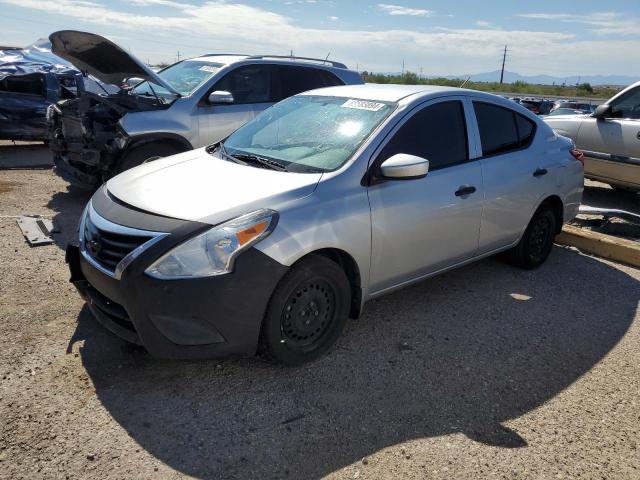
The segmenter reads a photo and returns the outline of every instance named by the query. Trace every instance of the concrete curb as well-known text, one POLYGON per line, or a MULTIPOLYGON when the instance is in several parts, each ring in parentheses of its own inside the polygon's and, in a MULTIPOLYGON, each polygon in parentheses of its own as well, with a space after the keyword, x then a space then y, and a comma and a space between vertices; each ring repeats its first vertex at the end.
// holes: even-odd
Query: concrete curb
POLYGON ((587 230, 577 227, 569 225, 565 225, 560 234, 555 238, 556 243, 575 247, 585 252, 593 254, 597 256, 633 266, 640 267, 640 242, 636 242, 608 235, 587 230))

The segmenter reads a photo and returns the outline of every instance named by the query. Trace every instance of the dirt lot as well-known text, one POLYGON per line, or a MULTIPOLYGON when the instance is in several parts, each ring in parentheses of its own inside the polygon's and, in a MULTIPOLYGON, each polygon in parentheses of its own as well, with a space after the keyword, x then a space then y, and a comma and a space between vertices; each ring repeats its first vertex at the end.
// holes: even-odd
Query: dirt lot
POLYGON ((48 170, 0 170, 0 478, 8 478, 275 478, 572 478, 640 479, 640 270, 598 260, 567 248, 555 248, 548 262, 538 271, 524 273, 493 258, 422 283, 371 303, 362 318, 349 324, 335 351, 305 368, 283 369, 254 358, 204 362, 159 361, 117 339, 95 323, 67 279, 63 247, 75 234, 75 224, 87 195, 72 191, 48 170), (12 216, 34 212, 53 218, 62 229, 54 245, 32 248, 25 243, 12 216))

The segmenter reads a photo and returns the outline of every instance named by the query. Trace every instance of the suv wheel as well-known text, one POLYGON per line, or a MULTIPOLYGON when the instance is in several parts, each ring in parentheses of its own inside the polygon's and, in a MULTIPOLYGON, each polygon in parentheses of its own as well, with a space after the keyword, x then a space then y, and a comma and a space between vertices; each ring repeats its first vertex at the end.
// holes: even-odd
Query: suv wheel
POLYGON ((547 205, 542 205, 532 218, 523 236, 518 244, 514 248, 507 252, 509 262, 514 265, 524 269, 534 269, 542 265, 549 255, 553 245, 559 222, 553 209, 547 205))
POLYGON ((178 149, 171 145, 166 143, 149 143, 138 147, 134 147, 127 151, 125 153, 118 163, 117 173, 120 173, 132 168, 151 161, 178 153, 180 153, 178 149))
POLYGON ((281 280, 270 301, 262 327, 261 338, 261 348, 269 358, 285 365, 299 365, 313 360, 319 357, 332 347, 341 333, 348 317, 351 293, 349 282, 343 270, 334 262, 324 257, 313 255, 298 262, 281 280))

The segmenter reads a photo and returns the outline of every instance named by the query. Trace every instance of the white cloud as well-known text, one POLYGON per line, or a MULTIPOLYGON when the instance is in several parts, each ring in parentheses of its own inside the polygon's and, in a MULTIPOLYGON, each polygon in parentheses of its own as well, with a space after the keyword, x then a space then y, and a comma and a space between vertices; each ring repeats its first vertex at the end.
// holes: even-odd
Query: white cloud
POLYGON ((590 30, 599 35, 639 35, 638 25, 640 18, 635 18, 615 12, 594 12, 596 13, 582 14, 552 13, 528 13, 517 15, 521 17, 538 20, 557 21, 567 23, 575 23, 591 26, 590 30))
POLYGON ((397 16, 417 16, 428 17, 432 16, 434 12, 430 10, 423 9, 419 9, 411 8, 393 4, 377 4, 378 9, 381 10, 390 15, 397 16))
POLYGON ((507 68, 522 73, 545 73, 555 75, 590 74, 640 74, 640 65, 627 60, 635 57, 640 49, 640 41, 627 38, 623 40, 601 39, 582 41, 572 32, 548 32, 517 30, 498 30, 493 28, 449 29, 441 28, 429 31, 364 29, 360 30, 342 30, 333 26, 322 28, 299 27, 292 19, 266 10, 238 3, 211 0, 197 6, 171 0, 143 0, 148 2, 170 1, 181 6, 172 12, 160 15, 152 4, 135 15, 121 10, 109 2, 86 5, 86 0, 57 0, 53 3, 34 0, 0 0, 0 4, 10 4, 47 13, 65 15, 67 25, 109 36, 123 35, 131 38, 121 45, 143 58, 158 61, 171 59, 179 48, 181 55, 194 56, 209 51, 238 51, 254 54, 264 53, 287 54, 292 50, 298 55, 324 57, 330 50, 332 58, 363 70, 386 71, 400 71, 403 58, 408 70, 419 71, 421 67, 426 75, 448 75, 491 71, 498 68, 501 51, 507 43, 511 52, 507 68), (589 61, 585 63, 585 52, 589 52, 589 61), (241 31, 230 26, 242 26, 241 31))
POLYGON ((336 16, 330 16, 326 18, 330 19, 329 20, 333 21, 337 21, 339 18, 336 16))
POLYGON ((489 27, 490 25, 491 24, 487 21, 483 20, 479 20, 475 22, 476 26, 481 27, 489 27))
POLYGON ((169 0, 124 0, 128 3, 137 6, 145 7, 148 6, 166 6, 175 8, 179 9, 183 9, 187 8, 194 7, 194 5, 177 2, 169 0))

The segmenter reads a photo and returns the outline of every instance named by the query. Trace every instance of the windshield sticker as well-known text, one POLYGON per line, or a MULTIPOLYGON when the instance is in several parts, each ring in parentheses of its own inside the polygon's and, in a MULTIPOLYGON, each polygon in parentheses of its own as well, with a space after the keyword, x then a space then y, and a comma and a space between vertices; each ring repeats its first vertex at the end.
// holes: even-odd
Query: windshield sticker
POLYGON ((363 100, 350 99, 340 106, 342 107, 372 111, 377 111, 384 107, 385 104, 381 103, 363 100))
POLYGON ((201 71, 212 73, 216 73, 218 70, 218 68, 213 66, 208 66, 206 65, 199 68, 200 72, 201 71))

